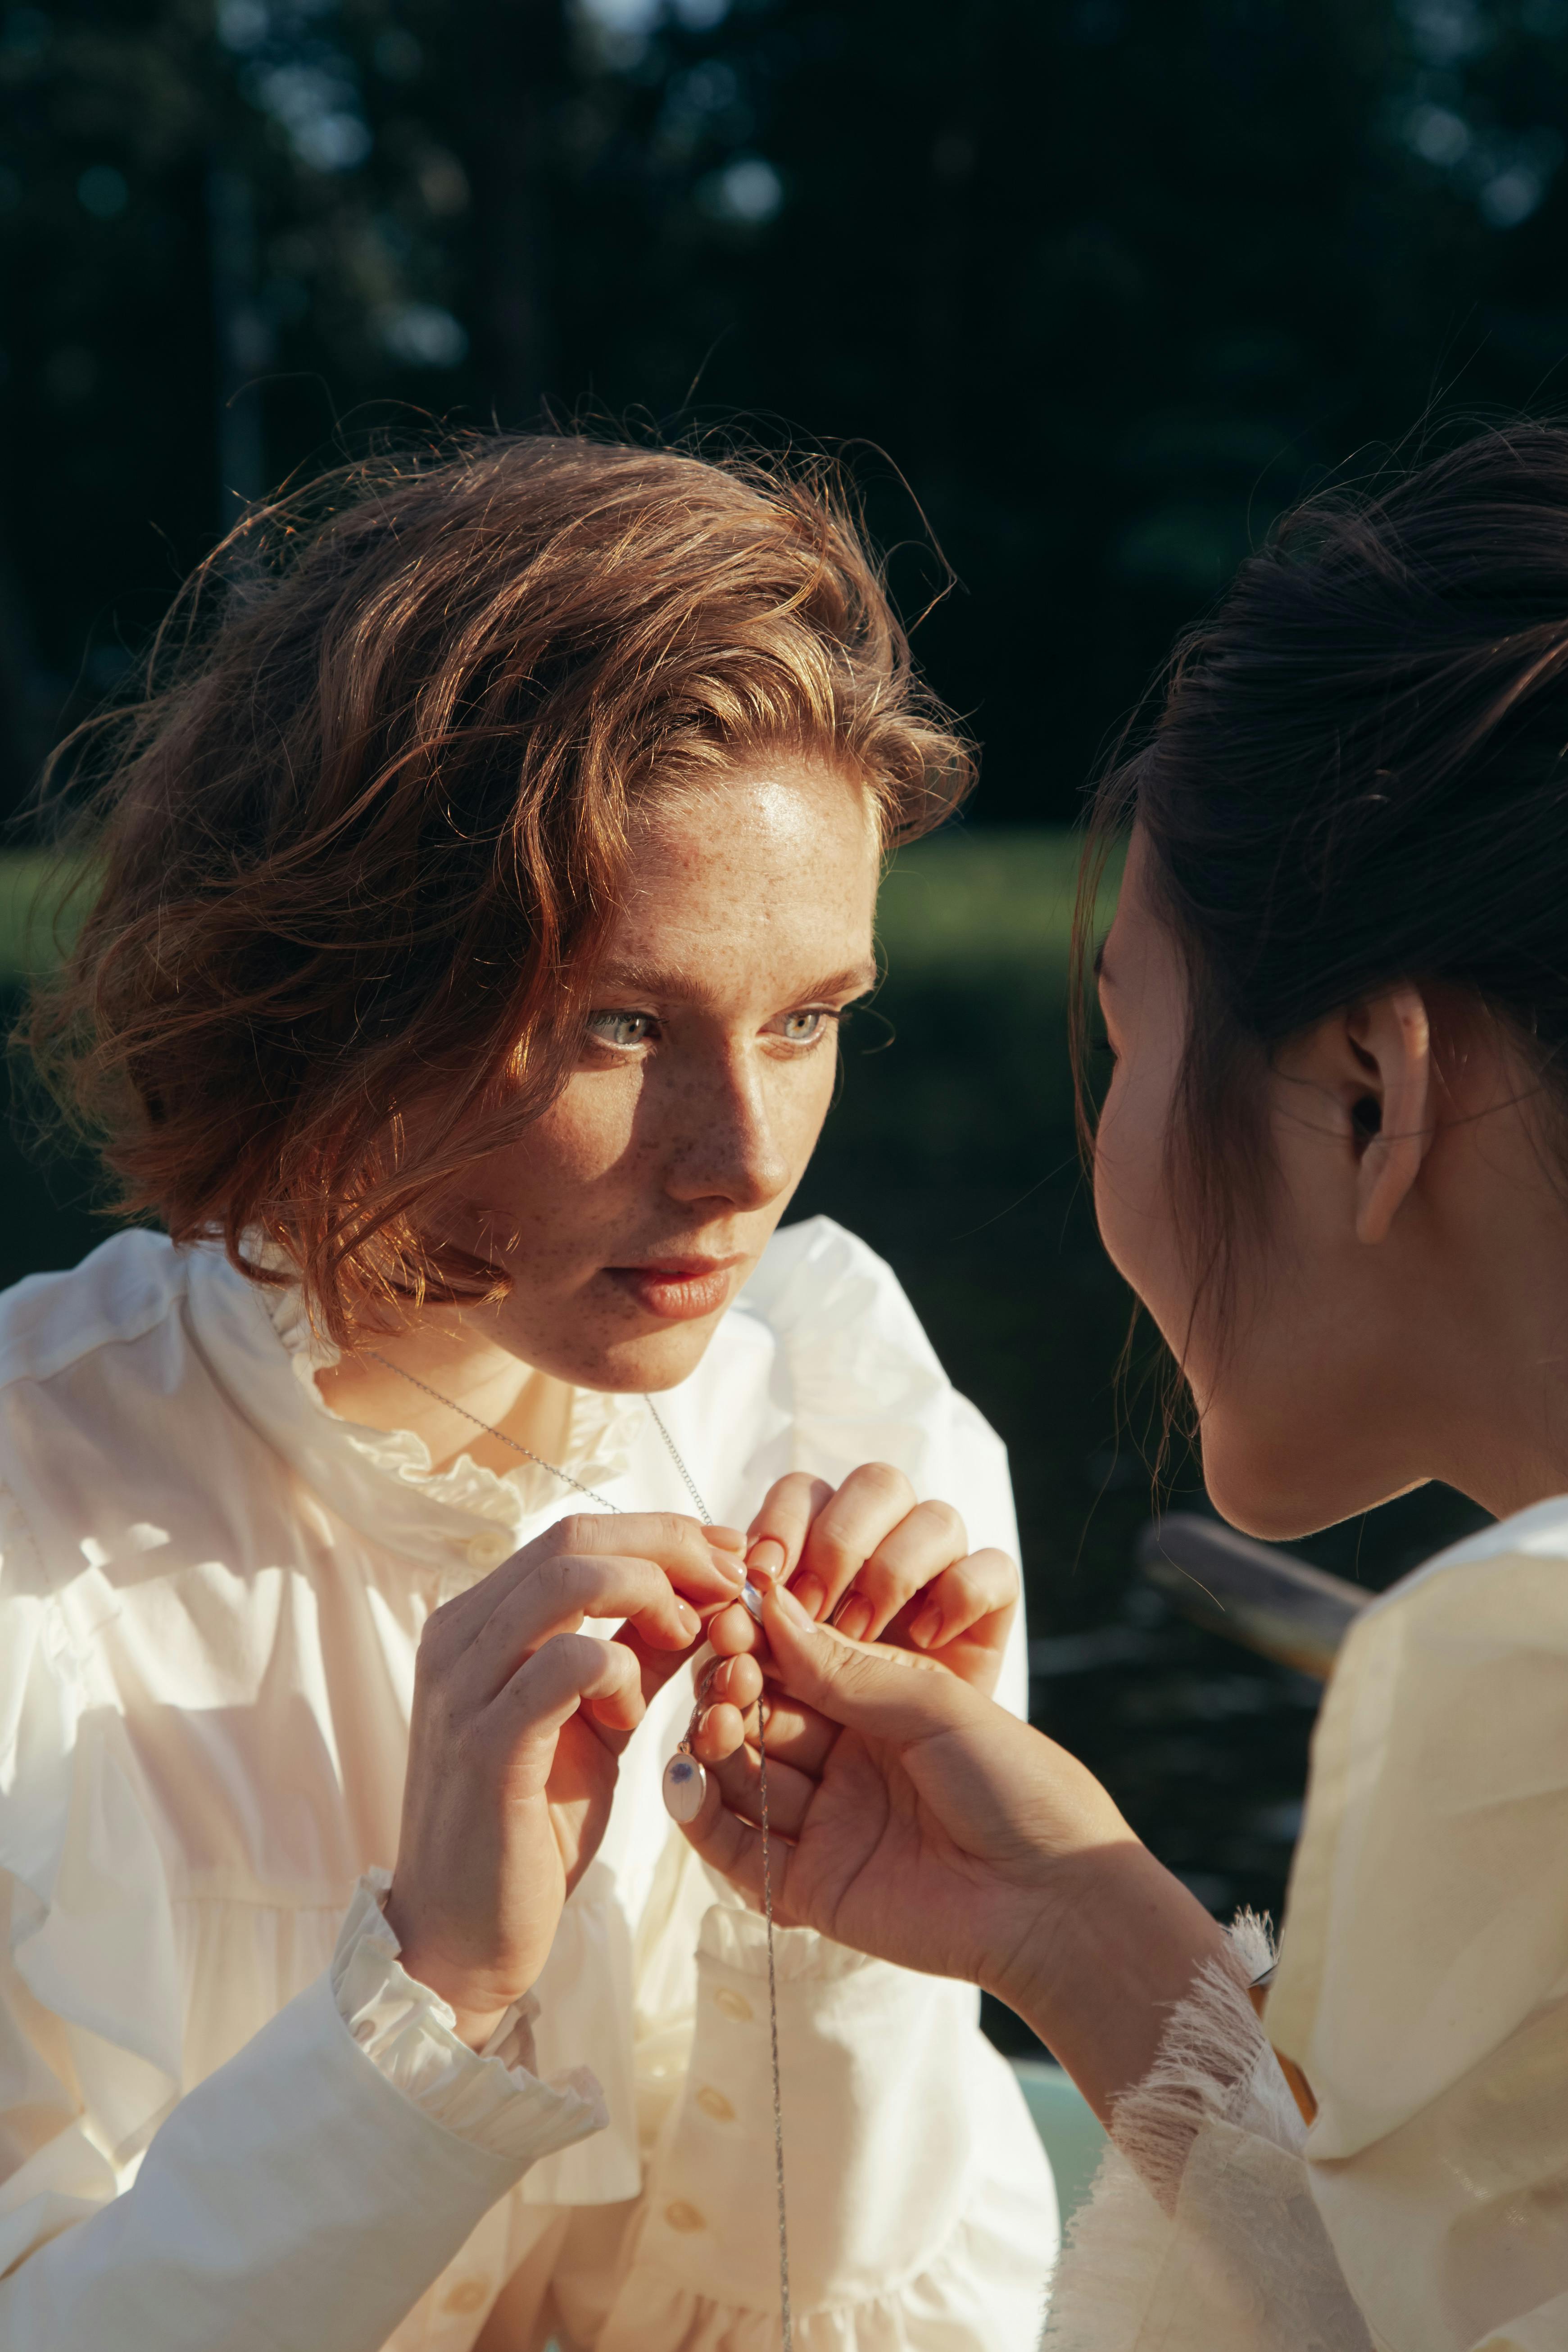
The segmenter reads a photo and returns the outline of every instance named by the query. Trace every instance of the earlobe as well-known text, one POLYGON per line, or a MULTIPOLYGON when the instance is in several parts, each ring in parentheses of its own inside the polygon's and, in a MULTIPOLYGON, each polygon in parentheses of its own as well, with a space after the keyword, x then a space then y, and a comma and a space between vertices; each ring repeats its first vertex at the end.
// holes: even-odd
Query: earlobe
POLYGON ((1369 1081, 1351 1108, 1352 1123, 1363 1143, 1356 1185, 1355 1230, 1359 1241, 1373 1245, 1385 1240, 1399 1211, 1416 1182, 1432 1135, 1432 1071, 1429 1022, 1424 999, 1415 988, 1403 984, 1357 1008, 1351 1019, 1350 1036, 1369 1081))

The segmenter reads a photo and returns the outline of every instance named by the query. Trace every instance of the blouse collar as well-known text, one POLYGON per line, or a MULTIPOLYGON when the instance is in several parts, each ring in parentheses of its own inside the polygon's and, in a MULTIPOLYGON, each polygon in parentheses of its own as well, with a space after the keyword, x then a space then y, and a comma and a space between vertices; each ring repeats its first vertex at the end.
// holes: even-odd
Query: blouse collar
MULTIPOLYGON (((340 1416, 324 1400, 316 1376, 337 1361, 340 1351, 313 1328, 298 1283, 264 1287, 237 1270, 216 1245, 199 1245, 190 1252, 188 1297, 193 1325, 213 1370, 249 1421, 321 1497, 366 1534, 401 1552, 449 1571, 457 1556, 480 1573, 507 1555, 525 1524, 571 1498, 573 1491, 542 1465, 519 1460, 516 1469, 500 1475, 465 1454, 437 1473, 426 1443, 413 1430, 382 1431, 340 1416)), ((647 1411, 643 1397, 574 1389, 560 1468, 598 1492, 625 1477, 647 1411)))

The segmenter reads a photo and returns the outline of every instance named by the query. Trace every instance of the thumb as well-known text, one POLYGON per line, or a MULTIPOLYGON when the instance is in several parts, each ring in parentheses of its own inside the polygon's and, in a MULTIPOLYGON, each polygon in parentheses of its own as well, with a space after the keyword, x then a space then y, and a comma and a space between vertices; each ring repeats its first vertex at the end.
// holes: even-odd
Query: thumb
POLYGON ((773 1675, 789 1694, 838 1724, 902 1748, 952 1728, 981 1701, 960 1679, 915 1654, 852 1642, 829 1625, 816 1623, 787 1588, 775 1583, 764 1599, 763 1620, 773 1655, 773 1675))

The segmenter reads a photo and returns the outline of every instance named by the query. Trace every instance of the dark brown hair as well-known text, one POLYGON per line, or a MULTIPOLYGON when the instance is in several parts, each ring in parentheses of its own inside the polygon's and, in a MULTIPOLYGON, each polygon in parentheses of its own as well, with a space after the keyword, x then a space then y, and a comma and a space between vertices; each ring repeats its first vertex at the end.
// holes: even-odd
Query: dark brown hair
POLYGON ((432 1240, 421 1214, 459 1170, 540 1112, 574 1058, 583 979, 618 899, 633 812, 647 796, 779 753, 827 762, 865 784, 889 843, 923 833, 954 808, 973 780, 970 751, 913 674, 907 644, 840 488, 824 466, 790 469, 570 437, 492 436, 351 465, 256 510, 191 581, 155 646, 143 699, 72 738, 58 772, 92 789, 72 850, 95 877, 91 907, 62 971, 35 995, 22 1034, 56 1096, 97 1138, 127 1211, 156 1213, 177 1242, 218 1234, 237 1264, 268 1242, 298 1268, 318 1321, 342 1345, 407 1301, 491 1294, 498 1271, 432 1240))
POLYGON ((1365 491, 1326 492, 1285 516, 1210 617, 1178 644, 1152 730, 1098 788, 1080 898, 1080 946, 1108 845, 1136 821, 1147 840, 1156 896, 1185 954, 1192 1006, 1169 1166, 1199 1284, 1227 1281, 1237 1223, 1263 1216, 1270 1165, 1258 1076, 1282 1042, 1398 980, 1454 985, 1491 1010, 1526 1046, 1544 1083, 1568 1093, 1568 426, 1530 422, 1489 430, 1365 491))

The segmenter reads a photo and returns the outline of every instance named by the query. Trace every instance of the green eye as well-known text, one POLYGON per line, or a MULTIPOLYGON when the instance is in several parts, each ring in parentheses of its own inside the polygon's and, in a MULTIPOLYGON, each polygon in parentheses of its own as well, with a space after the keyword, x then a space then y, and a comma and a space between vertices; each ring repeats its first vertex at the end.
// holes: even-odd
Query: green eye
POLYGON ((590 1014, 587 1024, 588 1032, 596 1041, 613 1048, 628 1049, 647 1041, 655 1028, 654 1016, 639 1013, 604 1011, 590 1014))

